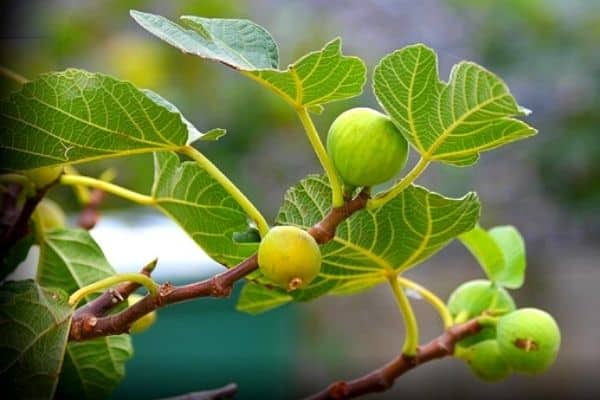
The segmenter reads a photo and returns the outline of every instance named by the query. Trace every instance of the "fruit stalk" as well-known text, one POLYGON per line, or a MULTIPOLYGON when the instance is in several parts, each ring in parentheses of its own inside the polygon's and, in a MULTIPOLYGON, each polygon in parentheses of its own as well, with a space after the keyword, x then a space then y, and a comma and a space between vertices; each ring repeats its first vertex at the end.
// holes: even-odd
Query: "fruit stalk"
POLYGON ((405 330, 405 338, 402 350, 402 355, 410 357, 414 357, 417 352, 417 348, 419 341, 419 332, 416 317, 408 299, 404 291, 400 286, 397 278, 395 275, 389 278, 389 282, 404 320, 405 330))

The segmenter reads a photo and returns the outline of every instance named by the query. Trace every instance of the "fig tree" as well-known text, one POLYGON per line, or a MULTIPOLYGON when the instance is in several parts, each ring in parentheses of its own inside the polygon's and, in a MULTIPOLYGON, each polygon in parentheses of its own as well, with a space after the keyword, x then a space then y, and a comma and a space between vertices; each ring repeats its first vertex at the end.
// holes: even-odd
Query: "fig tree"
POLYGON ((497 323, 497 338, 502 356, 515 371, 521 372, 533 375, 542 373, 554 363, 560 346, 561 336, 559 328, 553 317, 544 311, 533 308, 524 308, 503 316, 497 323))
POLYGON ((400 171, 406 163, 408 155, 408 142, 388 117, 370 108, 353 108, 339 115, 332 124, 329 130, 327 140, 327 150, 340 176, 346 184, 354 187, 371 186, 388 181, 400 171))
POLYGON ((488 339, 478 343, 461 352, 460 357, 467 362, 471 370, 476 376, 485 381, 492 382, 496 382, 504 379, 511 374, 511 368, 501 355, 497 341, 494 339, 488 339))
POLYGON ((291 226, 278 226, 269 230, 260 243, 258 250, 258 262, 259 268, 263 275, 276 285, 289 290, 293 290, 307 285, 318 275, 321 265, 321 255, 319 247, 314 238, 304 230, 291 226))

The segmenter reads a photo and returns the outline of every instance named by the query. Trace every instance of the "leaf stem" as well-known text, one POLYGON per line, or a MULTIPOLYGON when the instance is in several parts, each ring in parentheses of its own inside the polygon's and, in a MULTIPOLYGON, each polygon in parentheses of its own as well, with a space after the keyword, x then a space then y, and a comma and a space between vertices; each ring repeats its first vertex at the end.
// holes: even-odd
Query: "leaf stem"
POLYGON ((158 296, 158 285, 147 275, 140 273, 125 273, 123 274, 117 274, 106 278, 83 287, 74 292, 69 298, 68 302, 70 306, 74 307, 85 297, 91 294, 111 287, 119 283, 128 281, 137 283, 143 286, 147 289, 151 296, 155 297, 158 296))
POLYGON ((396 275, 389 278, 389 282, 404 320, 405 330, 405 339, 402 350, 402 354, 411 357, 416 355, 419 341, 419 330, 414 312, 406 295, 400 286, 396 275))
POLYGON ((382 206, 397 196, 412 183, 417 179, 430 163, 431 160, 421 157, 410 172, 393 186, 385 192, 379 194, 370 200, 367 205, 367 209, 371 210, 382 206))
POLYGON ((61 176, 60 183, 64 185, 75 186, 83 186, 96 188, 101 190, 124 198, 141 205, 147 205, 152 206, 156 204, 155 200, 152 196, 143 195, 139 193, 105 181, 89 177, 77 175, 66 174, 61 176))
POLYGON ((200 152, 191 146, 185 146, 179 151, 182 153, 191 158, 223 187, 235 200, 252 220, 256 225, 261 237, 264 237, 270 228, 265 218, 254 205, 229 178, 225 175, 207 158, 200 152))
POLYGON ((435 294, 426 288, 409 279, 398 276, 398 281, 401 286, 411 289, 417 292, 428 302, 435 308, 443 322, 445 330, 453 325, 453 319, 445 303, 435 294))
POLYGON ((337 173, 330 158, 327 153, 306 107, 297 107, 296 110, 311 144, 320 162, 328 177, 332 191, 332 205, 334 208, 341 207, 344 203, 342 186, 337 173))
POLYGON ((22 85, 26 84, 29 80, 23 76, 8 68, 3 66, 0 66, 0 75, 1 75, 18 83, 22 85))

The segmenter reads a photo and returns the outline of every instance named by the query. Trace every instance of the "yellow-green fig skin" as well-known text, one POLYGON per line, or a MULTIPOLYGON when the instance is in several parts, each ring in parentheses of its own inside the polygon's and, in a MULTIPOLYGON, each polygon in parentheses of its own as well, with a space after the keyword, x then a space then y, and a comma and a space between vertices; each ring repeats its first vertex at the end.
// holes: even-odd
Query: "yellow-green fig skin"
POLYGON ((327 150, 339 175, 346 184, 357 187, 370 187, 388 181, 393 177, 405 166, 408 156, 408 142, 388 117, 370 108, 353 108, 339 115, 332 124, 329 130, 327 140, 327 150))
POLYGON ((258 250, 258 262, 259 268, 263 275, 278 286, 290 290, 303 287, 310 283, 318 274, 321 267, 321 253, 318 245, 313 237, 305 231, 299 228, 291 226, 277 226, 269 230, 260 243, 258 250))
POLYGON ((481 379, 488 382, 498 382, 508 377, 512 371, 509 365, 501 355, 497 341, 494 339, 489 339, 480 342, 470 347, 463 352, 461 356, 468 364, 472 372, 481 379))
POLYGON ((55 202, 48 198, 43 198, 37 206, 32 216, 33 220, 40 224, 43 231, 47 231, 53 229, 64 228, 66 219, 64 212, 60 206, 55 202))
POLYGON ((63 166, 51 166, 47 167, 43 167, 24 171, 21 173, 26 176, 35 186, 37 188, 43 188, 49 185, 58 179, 58 177, 62 174, 63 170, 63 166))
MULTIPOLYGON (((157 318, 156 311, 152 311, 132 323, 129 330, 129 333, 136 334, 145 331, 151 327, 155 323, 157 318)), ((136 294, 131 294, 128 298, 128 302, 129 306, 134 304, 141 300, 143 296, 136 294)))
POLYGON ((515 371, 535 375, 545 372, 555 362, 560 346, 561 338, 560 329, 552 316, 544 311, 533 308, 524 308, 503 316, 497 323, 497 339, 502 356, 515 371))
POLYGON ((484 311, 489 311, 493 313, 506 313, 514 311, 516 307, 514 301, 508 292, 504 288, 492 285, 492 281, 479 279, 466 282, 457 287, 450 296, 447 303, 449 311, 455 319, 458 314, 465 313, 466 320, 481 315, 484 311))

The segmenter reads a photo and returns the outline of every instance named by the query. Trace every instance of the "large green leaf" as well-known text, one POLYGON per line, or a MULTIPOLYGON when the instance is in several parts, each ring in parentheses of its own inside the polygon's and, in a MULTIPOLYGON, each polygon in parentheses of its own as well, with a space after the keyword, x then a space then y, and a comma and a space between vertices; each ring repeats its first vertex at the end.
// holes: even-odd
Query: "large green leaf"
POLYGON ((256 314, 267 311, 285 304, 293 300, 293 297, 283 291, 265 289, 265 287, 256 283, 248 282, 243 287, 236 308, 237 310, 251 314, 256 314))
POLYGON ((27 84, 0 104, 0 156, 3 168, 11 170, 27 169, 51 165, 82 162, 111 157, 164 150, 175 150, 202 136, 172 107, 168 107, 155 96, 150 96, 129 83, 105 75, 73 69, 45 74, 27 84))
POLYGON ((104 337, 82 342, 69 342, 57 390, 57 398, 74 399, 104 399, 109 398, 112 391, 125 375, 125 363, 133 356, 133 350, 129 334, 104 337))
POLYGON ((384 57, 375 69, 373 87, 377 99, 404 135, 426 160, 435 160, 459 166, 465 166, 477 162, 480 153, 535 134, 537 130, 512 117, 527 115, 528 111, 518 105, 505 83, 495 75, 477 64, 462 61, 453 67, 448 84, 439 80, 436 53, 420 43, 396 51, 384 57))
MULTIPOLYGON (((479 218, 480 205, 476 195, 471 193, 459 199, 450 199, 417 186, 409 186, 401 194, 381 207, 374 210, 362 210, 340 224, 333 240, 321 247, 323 259, 322 269, 318 278, 305 289, 288 293, 296 300, 307 300, 331 292, 335 294, 348 294, 367 289, 381 282, 388 274, 403 272, 427 259, 461 233, 471 230, 479 218)), ((277 219, 278 224, 294 225, 306 229, 321 220, 329 210, 330 187, 324 177, 310 176, 288 191, 277 219)), ((240 302, 245 303, 243 308, 258 310, 260 305, 253 306, 243 292, 240 302)), ((251 292, 254 298, 260 299, 256 289, 251 292)), ((275 290, 264 287, 264 291, 275 290)))
MULTIPOLYGON (((124 376, 126 362, 134 353, 129 335, 118 335, 81 342, 72 342, 68 344, 57 390, 57 397, 64 398, 97 399, 107 398, 124 376)), ((38 268, 38 281, 44 287, 59 287, 69 293, 114 274, 114 270, 107 261, 101 249, 86 230, 78 229, 59 229, 46 232, 40 246, 40 258, 38 268)))
POLYGON ((175 23, 161 16, 132 10, 131 15, 146 30, 175 47, 185 52, 222 63, 240 71, 281 96, 289 103, 295 106, 305 106, 317 111, 322 104, 353 97, 360 94, 366 80, 366 68, 362 60, 356 57, 343 56, 341 52, 341 40, 337 38, 326 44, 321 50, 309 53, 295 62, 284 70, 279 69, 279 58, 276 44, 271 36, 265 29, 250 21, 233 19, 213 19, 190 16, 180 17, 184 26, 175 23))
POLYGON ((0 384, 4 398, 17 399, 50 399, 54 395, 67 343, 72 310, 67 303, 67 294, 58 289, 44 289, 29 279, 28 281, 7 282, 0 286, 0 384))
POLYGON ((257 243, 243 243, 233 240, 234 233, 247 231, 249 227, 248 219, 244 211, 230 194, 213 178, 203 169, 193 162, 186 162, 180 163, 178 156, 172 153, 155 153, 155 175, 152 195, 155 199, 157 207, 169 217, 178 223, 199 246, 210 256, 217 261, 228 266, 235 265, 254 253, 257 248, 257 243))

